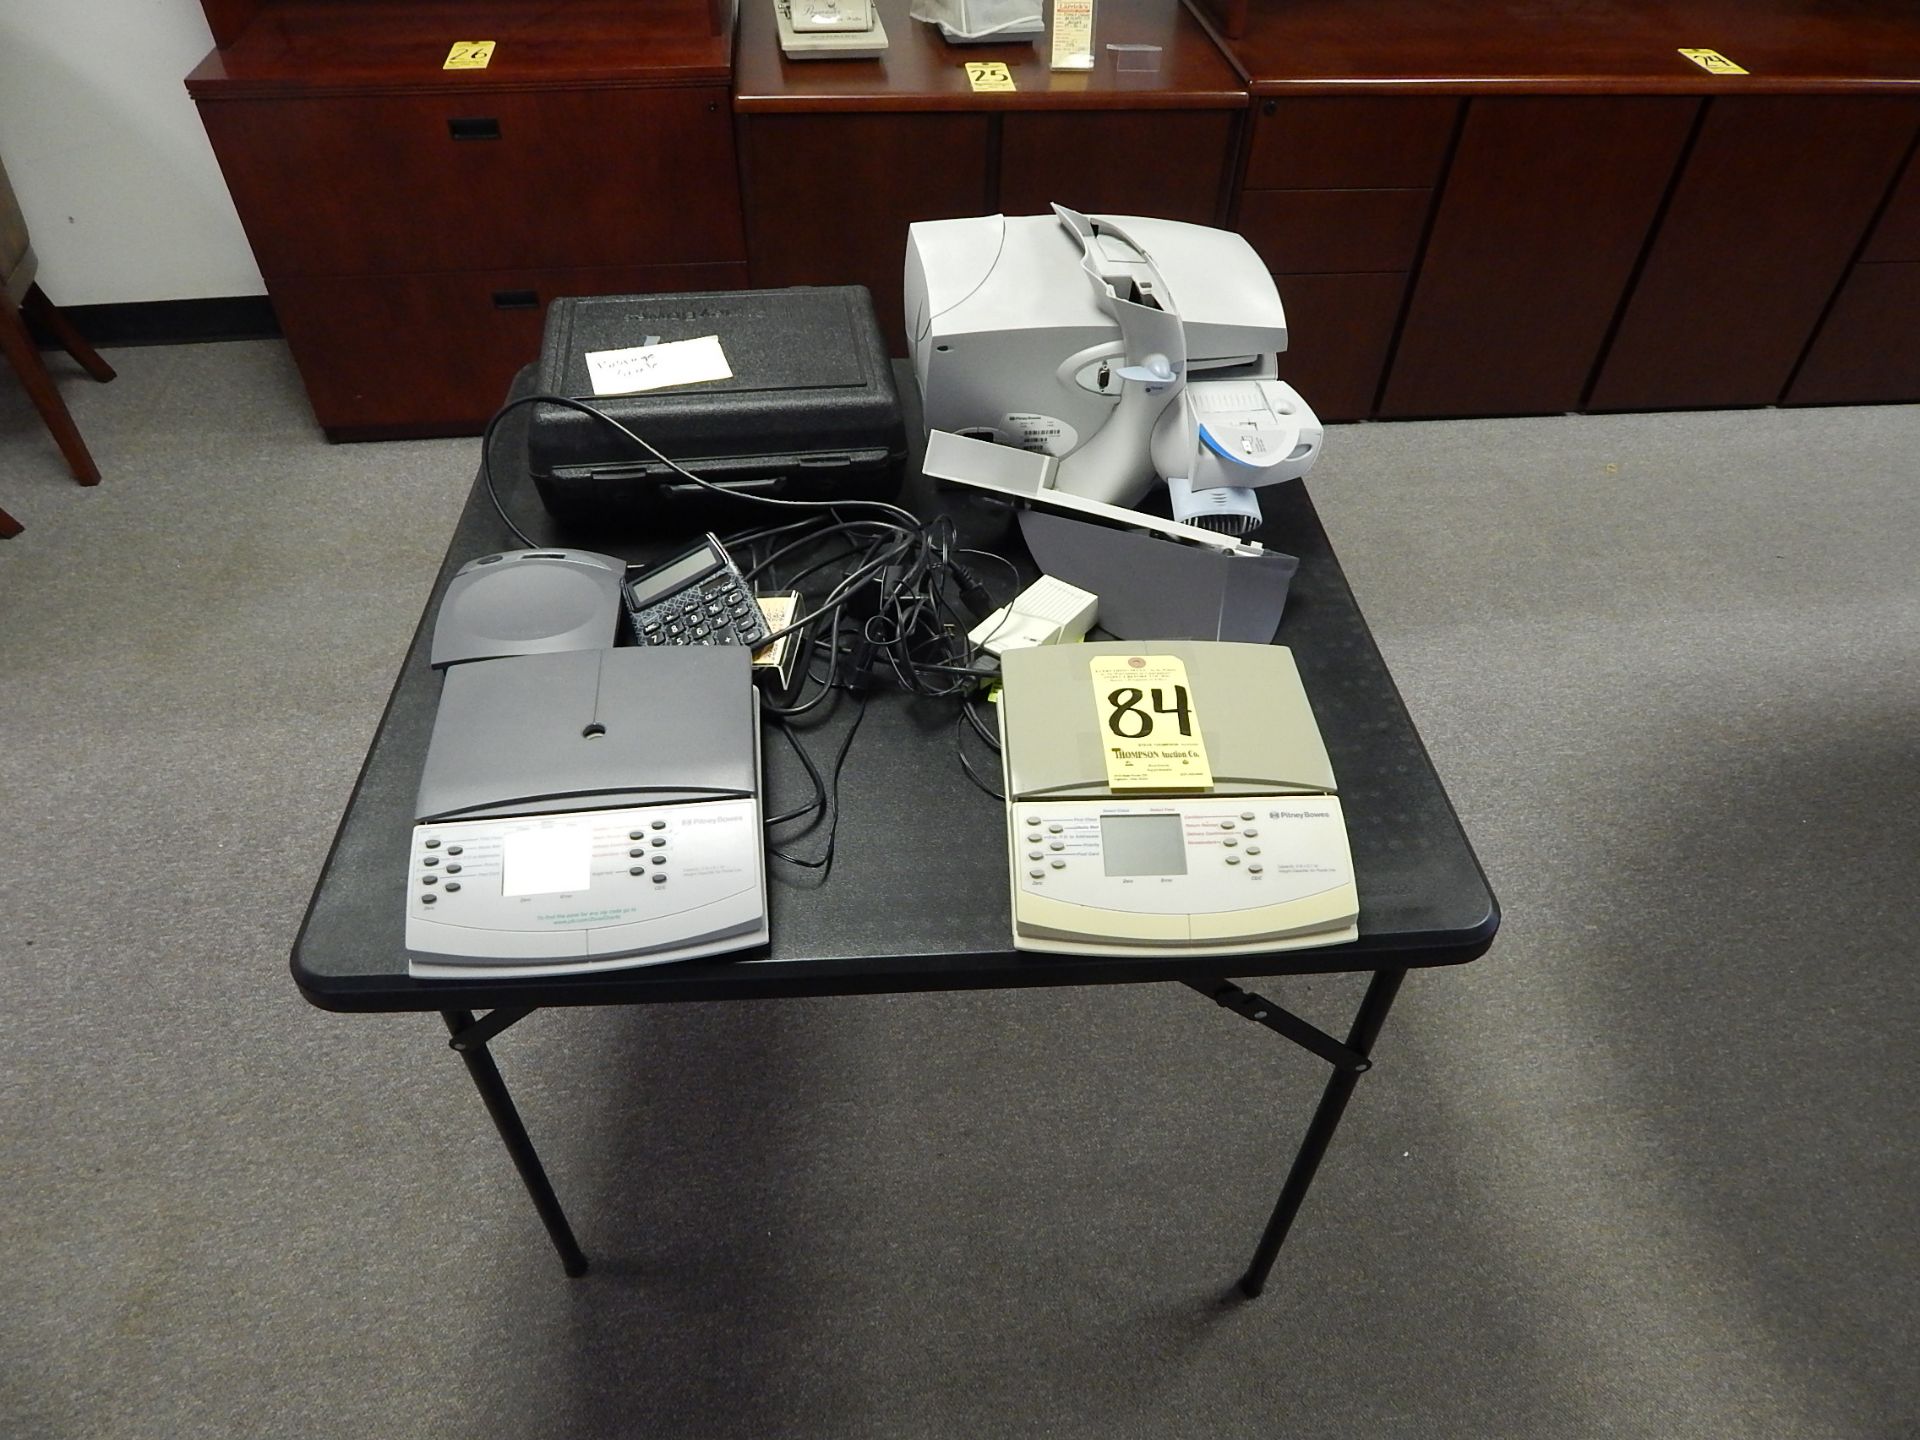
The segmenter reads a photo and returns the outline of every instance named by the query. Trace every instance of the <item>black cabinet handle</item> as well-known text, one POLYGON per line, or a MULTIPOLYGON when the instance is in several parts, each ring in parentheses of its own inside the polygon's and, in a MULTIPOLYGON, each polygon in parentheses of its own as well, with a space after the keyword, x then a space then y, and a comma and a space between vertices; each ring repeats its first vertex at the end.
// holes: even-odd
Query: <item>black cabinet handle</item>
POLYGON ((519 289, 517 290, 501 290, 493 292, 492 300, 495 307, 501 309, 527 309, 538 308, 539 303, 536 289, 519 289))
POLYGON ((474 140, 498 140, 501 135, 499 119, 492 117, 456 117, 448 119, 448 127, 451 138, 457 141, 474 140))

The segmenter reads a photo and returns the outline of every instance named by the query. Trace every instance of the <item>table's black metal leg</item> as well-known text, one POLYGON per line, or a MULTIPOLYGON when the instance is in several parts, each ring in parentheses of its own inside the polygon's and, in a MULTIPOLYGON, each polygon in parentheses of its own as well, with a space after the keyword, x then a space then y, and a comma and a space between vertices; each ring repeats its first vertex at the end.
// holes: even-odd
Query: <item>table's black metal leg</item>
MULTIPOLYGON (((1326 1087, 1248 1269, 1239 1281, 1239 1289, 1250 1298, 1260 1295, 1280 1249, 1332 1139, 1362 1071, 1356 1068, 1336 1068, 1326 1087)), ((1369 1056, 1405 974, 1405 970, 1382 970, 1373 975, 1345 1044, 1361 1056, 1369 1056)))
POLYGON ((586 1273, 589 1262, 579 1246, 498 1070, 485 1046, 485 1030, 465 1044, 462 1037, 487 1022, 477 1022, 470 1011, 443 1011, 443 1018, 482 1098, 533 1201, 569 1277, 578 1277, 586 1273))

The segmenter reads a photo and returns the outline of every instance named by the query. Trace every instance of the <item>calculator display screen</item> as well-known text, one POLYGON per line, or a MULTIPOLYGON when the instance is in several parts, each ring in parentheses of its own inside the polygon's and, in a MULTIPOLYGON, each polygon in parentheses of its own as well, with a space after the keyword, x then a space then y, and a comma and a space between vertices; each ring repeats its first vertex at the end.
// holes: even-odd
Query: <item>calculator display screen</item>
POLYGON ((644 604, 677 591, 719 567, 719 561, 710 549, 703 548, 678 559, 659 569, 649 572, 633 582, 632 590, 636 603, 644 604))

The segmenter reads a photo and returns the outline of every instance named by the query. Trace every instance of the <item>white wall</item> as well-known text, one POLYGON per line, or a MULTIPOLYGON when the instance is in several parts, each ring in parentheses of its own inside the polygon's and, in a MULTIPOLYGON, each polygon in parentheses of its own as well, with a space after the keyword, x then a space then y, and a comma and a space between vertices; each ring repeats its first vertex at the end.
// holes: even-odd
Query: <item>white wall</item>
POLYGON ((262 294, 264 286, 183 79, 213 46, 198 0, 0 0, 0 153, 18 194, 41 265, 39 279, 51 298, 62 306, 262 294))

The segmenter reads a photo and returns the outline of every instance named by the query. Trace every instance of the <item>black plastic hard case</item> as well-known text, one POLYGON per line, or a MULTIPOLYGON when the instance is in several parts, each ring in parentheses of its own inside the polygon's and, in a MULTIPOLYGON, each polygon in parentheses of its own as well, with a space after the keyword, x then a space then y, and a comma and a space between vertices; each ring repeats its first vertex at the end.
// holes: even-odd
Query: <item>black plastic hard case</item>
MULTIPOLYGON (((686 470, 729 491, 807 500, 889 499, 900 490, 907 448, 902 409, 870 296, 863 286, 555 299, 548 308, 537 380, 541 392, 583 399, 619 421, 686 470), (626 396, 593 396, 585 353, 717 335, 733 378, 626 396)), ((536 403, 528 434, 529 467, 548 512, 568 527, 639 529, 664 535, 793 517, 734 495, 721 496, 690 482, 600 419, 569 407, 536 403)))

